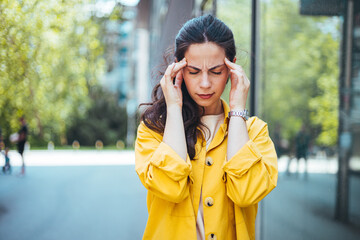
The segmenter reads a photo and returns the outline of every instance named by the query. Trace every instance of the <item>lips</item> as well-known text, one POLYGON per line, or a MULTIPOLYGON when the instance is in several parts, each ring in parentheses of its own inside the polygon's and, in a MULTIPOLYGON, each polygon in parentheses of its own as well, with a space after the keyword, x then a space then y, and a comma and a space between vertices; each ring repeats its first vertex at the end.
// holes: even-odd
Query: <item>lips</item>
POLYGON ((198 94, 199 97, 203 99, 207 99, 211 98, 214 94, 214 93, 210 94, 198 94))

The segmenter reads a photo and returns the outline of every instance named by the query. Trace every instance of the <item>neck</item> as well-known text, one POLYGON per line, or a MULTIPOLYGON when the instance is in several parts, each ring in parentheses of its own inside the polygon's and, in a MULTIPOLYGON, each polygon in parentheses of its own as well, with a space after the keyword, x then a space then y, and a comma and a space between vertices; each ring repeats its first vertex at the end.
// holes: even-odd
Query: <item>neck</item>
POLYGON ((213 105, 214 106, 204 107, 205 111, 204 115, 217 115, 222 113, 223 112, 223 108, 221 100, 219 99, 218 103, 213 105))

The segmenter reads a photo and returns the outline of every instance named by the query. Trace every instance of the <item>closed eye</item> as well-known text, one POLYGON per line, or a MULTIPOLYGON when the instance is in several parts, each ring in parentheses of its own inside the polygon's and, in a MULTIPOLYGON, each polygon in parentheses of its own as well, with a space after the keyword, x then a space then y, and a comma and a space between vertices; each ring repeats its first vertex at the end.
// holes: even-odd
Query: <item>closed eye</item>
POLYGON ((219 71, 221 72, 214 72, 214 71, 211 73, 218 75, 219 75, 223 72, 219 71))
POLYGON ((199 73, 199 71, 194 72, 190 72, 189 70, 189 73, 194 75, 199 73))

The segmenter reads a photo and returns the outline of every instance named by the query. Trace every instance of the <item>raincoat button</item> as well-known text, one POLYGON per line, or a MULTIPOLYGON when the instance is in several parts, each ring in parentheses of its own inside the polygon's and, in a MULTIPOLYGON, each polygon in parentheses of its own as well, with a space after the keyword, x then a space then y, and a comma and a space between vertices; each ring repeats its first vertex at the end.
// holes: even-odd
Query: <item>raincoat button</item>
POLYGON ((209 197, 208 196, 205 200, 205 205, 209 207, 213 206, 214 205, 214 201, 213 198, 209 197))
POLYGON ((206 157, 205 162, 207 166, 209 166, 213 165, 213 159, 210 157, 206 157))
POLYGON ((208 240, 216 240, 217 238, 215 234, 214 233, 211 233, 210 235, 209 233, 208 240))

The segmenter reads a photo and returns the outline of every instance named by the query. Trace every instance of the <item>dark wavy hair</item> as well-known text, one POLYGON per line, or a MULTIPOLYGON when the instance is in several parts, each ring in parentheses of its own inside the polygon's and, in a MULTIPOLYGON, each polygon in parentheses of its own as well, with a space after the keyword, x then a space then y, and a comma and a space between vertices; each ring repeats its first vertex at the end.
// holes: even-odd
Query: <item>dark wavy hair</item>
MULTIPOLYGON (((186 52, 191 44, 197 44, 211 42, 216 44, 224 49, 226 57, 231 61, 235 60, 236 50, 233 34, 229 27, 222 22, 222 21, 211 15, 204 15, 187 21, 180 30, 176 37, 175 42, 174 58, 179 61, 183 59, 186 52)), ((204 113, 204 109, 199 107, 193 99, 191 98, 183 81, 181 88, 183 95, 183 104, 182 111, 188 155, 192 160, 195 159, 196 153, 195 145, 197 141, 198 137, 203 137, 198 127, 203 125, 200 120, 201 117, 204 113)), ((165 99, 159 83, 154 88, 152 92, 152 102, 139 105, 148 105, 148 107, 143 113, 140 118, 147 127, 161 134, 164 133, 167 112, 165 99)))

